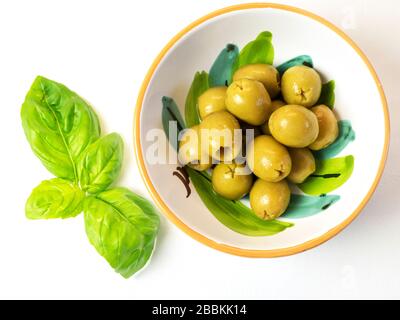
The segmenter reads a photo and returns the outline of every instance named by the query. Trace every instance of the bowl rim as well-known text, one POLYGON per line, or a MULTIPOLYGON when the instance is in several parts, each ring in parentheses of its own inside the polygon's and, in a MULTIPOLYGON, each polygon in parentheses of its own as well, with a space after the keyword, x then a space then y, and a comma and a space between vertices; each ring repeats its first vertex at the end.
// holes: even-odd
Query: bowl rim
POLYGON ((388 152, 390 131, 389 114, 386 98, 383 89, 382 85, 374 69, 367 57, 351 38, 335 25, 323 18, 315 14, 300 8, 281 4, 269 3, 247 3, 227 7, 214 11, 196 20, 187 26, 172 38, 157 56, 149 69, 140 89, 134 114, 134 137, 135 153, 140 173, 151 196, 158 207, 170 221, 192 238, 214 249, 227 253, 240 256, 257 258, 267 258, 285 256, 291 255, 305 251, 322 244, 336 235, 351 223, 359 214, 368 202, 375 190, 383 173, 388 152), (174 44, 190 31, 208 20, 227 13, 249 9, 263 9, 268 8, 278 9, 295 13, 308 17, 321 23, 329 28, 337 34, 351 46, 363 60, 375 82, 380 95, 382 108, 384 114, 385 130, 385 139, 379 167, 373 183, 365 196, 353 213, 349 216, 341 223, 337 225, 322 235, 297 245, 284 248, 264 250, 252 249, 245 249, 220 243, 210 239, 191 228, 178 218, 175 214, 162 199, 152 183, 146 169, 141 147, 140 136, 140 118, 144 97, 151 79, 156 69, 161 61, 174 44))

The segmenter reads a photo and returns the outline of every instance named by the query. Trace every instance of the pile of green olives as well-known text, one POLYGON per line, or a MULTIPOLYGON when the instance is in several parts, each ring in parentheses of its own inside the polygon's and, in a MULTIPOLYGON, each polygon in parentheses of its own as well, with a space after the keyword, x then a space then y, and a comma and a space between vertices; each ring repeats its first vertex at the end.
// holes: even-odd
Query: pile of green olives
POLYGON ((190 133, 185 132, 180 140, 179 156, 180 162, 198 171, 211 170, 211 180, 214 191, 226 199, 237 200, 249 194, 250 205, 255 215, 265 220, 275 219, 284 213, 290 202, 290 190, 289 183, 299 184, 305 181, 316 169, 316 162, 312 151, 321 150, 335 141, 339 133, 337 118, 329 107, 317 103, 320 97, 322 85, 320 76, 316 70, 304 65, 291 67, 285 71, 281 78, 277 69, 270 65, 262 64, 250 64, 239 69, 233 74, 232 83, 227 87, 215 87, 207 90, 198 98, 198 109, 201 120, 199 125, 191 128, 190 133), (254 130, 251 141, 244 140, 245 132, 250 129, 254 130), (237 161, 241 155, 243 161, 237 161))

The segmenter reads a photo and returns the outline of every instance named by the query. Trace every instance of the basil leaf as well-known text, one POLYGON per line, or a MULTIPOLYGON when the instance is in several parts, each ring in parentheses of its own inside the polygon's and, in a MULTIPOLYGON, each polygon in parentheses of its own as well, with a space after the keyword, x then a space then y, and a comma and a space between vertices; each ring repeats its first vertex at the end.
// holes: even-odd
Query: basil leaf
POLYGON ((233 44, 228 44, 220 53, 214 62, 210 70, 209 75, 209 83, 210 87, 221 86, 227 86, 231 83, 232 79, 232 72, 233 66, 239 54, 239 50, 237 46, 233 44))
POLYGON ((89 193, 94 194, 102 191, 106 189, 115 181, 121 171, 123 156, 123 142, 121 137, 116 133, 112 133, 101 138, 89 146, 83 153, 79 159, 78 164, 78 170, 80 185, 83 190, 89 193))
POLYGON ((321 160, 326 159, 332 158, 339 154, 349 143, 355 140, 355 133, 351 126, 351 122, 347 120, 342 120, 338 122, 339 134, 336 140, 331 144, 327 147, 321 150, 315 151, 313 153, 316 158, 321 160))
POLYGON ((252 211, 252 210, 239 201, 233 201, 225 199, 214 192, 212 188, 211 181, 204 175, 188 167, 185 167, 188 173, 191 181, 204 204, 215 217, 218 220, 227 227, 232 230, 239 233, 250 236, 270 236, 283 231, 287 228, 294 225, 291 223, 275 220, 268 221, 258 218, 252 211))
POLYGON ((83 150, 99 137, 100 133, 100 128, 97 116, 86 102, 76 94, 63 85, 40 76, 34 81, 26 97, 21 110, 21 116, 23 128, 28 141, 33 151, 49 171, 58 177, 77 182, 76 162, 83 150))
POLYGON ((201 72, 197 72, 195 75, 187 96, 185 104, 185 118, 187 127, 191 127, 199 124, 201 121, 198 110, 198 97, 203 93, 209 88, 208 74, 204 71, 201 72))
POLYGON ((315 215, 325 210, 340 199, 340 195, 328 195, 314 196, 310 196, 295 194, 291 194, 290 202, 286 212, 281 216, 285 218, 294 219, 303 218, 315 215))
POLYGON ((328 82, 323 84, 321 89, 321 93, 318 101, 317 104, 323 104, 333 109, 335 101, 335 82, 336 81, 332 80, 328 82))
POLYGON ((82 211, 82 205, 85 194, 78 186, 71 182, 60 178, 56 178, 51 180, 46 180, 40 183, 32 192, 28 199, 25 207, 26 217, 30 219, 40 219, 67 218, 74 217, 82 211))
POLYGON ((233 68, 233 72, 242 67, 249 64, 268 64, 272 65, 274 58, 274 49, 272 43, 272 32, 264 31, 259 34, 256 39, 250 42, 241 50, 233 68))
POLYGON ((302 183, 297 186, 305 193, 312 195, 319 195, 328 193, 338 188, 346 182, 350 177, 353 171, 354 165, 354 157, 351 155, 343 157, 321 160, 316 160, 316 171, 311 175, 302 183))
POLYGON ((281 76, 282 76, 285 71, 290 68, 294 66, 303 65, 310 67, 313 67, 313 62, 311 57, 307 55, 301 55, 287 61, 284 63, 278 66, 277 69, 281 76))
POLYGON ((103 256, 114 269, 124 277, 127 278, 131 276, 143 267, 149 259, 153 250, 159 226, 159 217, 153 206, 145 199, 136 195, 126 188, 115 188, 87 198, 84 204, 84 213, 86 233, 91 244, 95 247, 99 254, 103 256))
POLYGON ((162 122, 164 131, 169 141, 174 148, 178 151, 178 136, 179 132, 185 128, 185 124, 183 119, 178 108, 178 107, 173 99, 169 97, 163 96, 162 99, 163 108, 162 109, 162 122), (176 134, 170 133, 170 122, 176 122, 176 126, 177 130, 176 134))

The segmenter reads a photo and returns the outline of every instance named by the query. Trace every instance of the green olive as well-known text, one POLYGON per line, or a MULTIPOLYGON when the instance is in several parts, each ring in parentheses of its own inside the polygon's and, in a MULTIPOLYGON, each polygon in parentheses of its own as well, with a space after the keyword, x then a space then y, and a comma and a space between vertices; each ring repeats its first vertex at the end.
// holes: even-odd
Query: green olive
POLYGON ((250 145, 247 151, 246 159, 249 167, 256 176, 264 180, 271 182, 277 182, 289 175, 292 165, 290 156, 286 148, 272 137, 265 135, 261 135, 254 139, 254 140, 250 145))
POLYGON ((318 73, 312 68, 303 65, 301 66, 295 66, 290 68, 284 73, 282 77, 281 86, 282 94, 284 99, 288 104, 292 104, 301 105, 305 107, 310 107, 314 105, 318 100, 320 96, 322 84, 321 79, 318 73))
POLYGON ((283 101, 278 99, 279 100, 273 100, 271 103, 271 112, 275 112, 274 111, 287 104, 283 101))
POLYGON ((200 127, 202 139, 202 150, 216 160, 225 161, 230 161, 236 158, 239 154, 241 150, 242 140, 242 136, 240 126, 238 120, 233 115, 226 111, 219 111, 208 116, 201 122, 200 127))
POLYGON ((262 129, 258 126, 251 125, 242 121, 239 121, 242 131, 243 136, 245 137, 246 135, 246 131, 249 130, 253 130, 253 131, 249 133, 251 133, 256 137, 262 134, 261 130, 262 129))
POLYGON ((290 173, 288 176, 288 180, 293 183, 298 184, 304 182, 306 178, 314 172, 316 168, 315 161, 314 157, 311 151, 307 148, 289 148, 288 150, 291 158, 292 164, 292 168, 290 173))
POLYGON ((243 67, 239 69, 234 73, 233 77, 233 81, 243 79, 247 79, 256 80, 262 83, 269 94, 271 99, 275 98, 280 92, 280 80, 279 73, 276 68, 271 65, 265 64, 251 64, 243 67))
POLYGON ((220 163, 213 169, 212 174, 212 184, 214 191, 225 198, 232 200, 237 200, 241 198, 247 194, 250 190, 252 186, 252 175, 250 171, 246 168, 244 164, 236 164, 234 163, 230 164, 220 163))
MULTIPOLYGON (((280 100, 273 100, 271 103, 271 114, 279 108, 285 105, 286 105, 286 103, 280 100)), ((267 119, 267 121, 263 124, 260 127, 262 132, 267 135, 271 135, 271 134, 269 130, 268 121, 270 119, 267 119)))
POLYGON ((247 151, 247 146, 252 142, 254 138, 262 134, 261 130, 259 126, 254 126, 246 123, 242 121, 239 121, 242 131, 242 154, 245 158, 246 149, 247 151))
POLYGON ((287 208, 289 204, 290 198, 290 190, 286 180, 284 180, 277 182, 268 182, 261 179, 258 179, 254 184, 250 192, 250 205, 255 214, 259 217, 265 220, 271 220, 277 218, 284 213, 287 208))
POLYGON ((254 80, 242 79, 233 82, 228 88, 225 102, 227 110, 238 118, 252 125, 258 126, 265 122, 269 115, 271 102, 269 95, 262 83, 254 80))
POLYGON ((317 118, 313 112, 304 107, 296 105, 286 105, 273 112, 269 120, 269 129, 272 135, 276 140, 285 145, 290 147, 299 148, 305 147, 314 142, 317 138, 319 130, 317 118))
POLYGON ((314 107, 310 109, 316 116, 318 120, 319 128, 319 133, 317 138, 309 147, 310 149, 315 150, 320 150, 328 146, 335 141, 338 136, 339 132, 338 123, 336 118, 334 114, 330 108, 324 105, 320 105, 314 107))
POLYGON ((225 102, 227 87, 224 86, 220 87, 214 87, 207 90, 198 98, 198 106, 199 112, 201 119, 203 119, 212 113, 225 110, 225 102))
POLYGON ((212 166, 212 162, 210 156, 203 152, 202 152, 200 139, 201 137, 199 130, 199 126, 195 126, 185 131, 180 140, 179 145, 179 152, 178 154, 179 160, 183 165, 187 165, 192 168, 199 171, 203 171, 208 169, 212 166))

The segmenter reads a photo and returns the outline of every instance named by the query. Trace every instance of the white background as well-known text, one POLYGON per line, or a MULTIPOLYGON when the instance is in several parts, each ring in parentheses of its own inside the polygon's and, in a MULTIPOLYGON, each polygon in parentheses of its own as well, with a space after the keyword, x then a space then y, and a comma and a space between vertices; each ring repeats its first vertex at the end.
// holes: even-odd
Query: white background
POLYGON ((323 245, 295 256, 271 259, 251 259, 232 256, 211 249, 191 239, 163 218, 158 244, 150 265, 136 277, 126 280, 114 272, 86 240, 82 217, 61 221, 28 221, 24 215, 24 204, 32 188, 42 180, 51 176, 34 156, 24 137, 19 116, 20 105, 35 76, 39 74, 63 83, 90 101, 101 116, 104 132, 116 131, 122 134, 126 143, 125 173, 118 183, 145 195, 146 191, 136 166, 133 151, 133 112, 140 85, 154 58, 170 38, 192 21, 212 11, 241 1, 170 0, 166 1, 75 1, 14 1, 0 1, 0 180, 0 298, 42 298, 213 299, 369 298, 400 298, 400 223, 399 102, 400 46, 397 39, 400 26, 400 3, 396 0, 337 0, 333 1, 305 0, 284 2, 315 12, 339 26, 356 41, 373 63, 385 89, 391 114, 391 148, 384 176, 374 196, 360 216, 340 234, 323 245))

